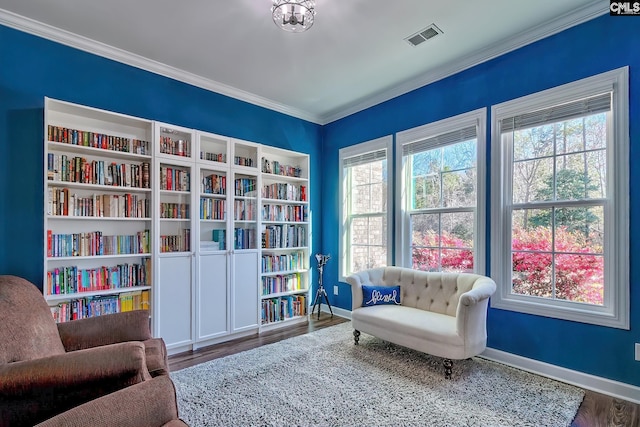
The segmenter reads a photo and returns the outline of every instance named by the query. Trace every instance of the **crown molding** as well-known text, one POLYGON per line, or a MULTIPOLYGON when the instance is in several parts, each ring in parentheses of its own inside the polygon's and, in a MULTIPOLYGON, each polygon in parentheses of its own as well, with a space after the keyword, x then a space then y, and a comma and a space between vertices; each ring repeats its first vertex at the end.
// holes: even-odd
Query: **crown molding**
POLYGON ((607 13, 608 9, 604 3, 599 0, 595 0, 584 7, 563 15, 518 35, 494 44, 460 61, 454 61, 406 82, 370 96, 349 105, 340 107, 326 114, 316 115, 287 105, 281 104, 259 96, 129 52, 49 25, 5 10, 0 9, 0 24, 90 53, 94 54, 201 88, 320 125, 324 125, 343 118, 455 74, 492 59, 607 13))
POLYGON ((460 72, 560 32, 610 12, 606 3, 596 0, 581 8, 560 16, 550 21, 523 32, 516 36, 493 44, 459 61, 454 61, 416 78, 378 93, 349 106, 339 108, 328 114, 321 116, 320 124, 324 125, 379 104, 460 72))
POLYGON ((211 91, 278 112, 314 123, 321 124, 318 116, 309 113, 259 96, 188 72, 103 43, 14 13, 0 8, 0 24, 27 33, 128 65, 185 83, 211 91))

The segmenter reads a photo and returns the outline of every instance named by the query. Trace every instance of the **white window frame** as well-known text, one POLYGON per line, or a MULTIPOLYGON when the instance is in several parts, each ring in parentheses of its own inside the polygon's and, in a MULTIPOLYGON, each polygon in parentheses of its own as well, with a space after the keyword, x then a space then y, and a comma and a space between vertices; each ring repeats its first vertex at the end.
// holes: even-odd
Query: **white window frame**
POLYGON ((409 178, 403 155, 403 145, 426 139, 476 125, 477 151, 476 174, 477 183, 474 234, 474 272, 478 274, 484 274, 486 269, 486 154, 486 137, 487 107, 476 110, 397 133, 396 138, 396 189, 396 239, 395 244, 396 266, 412 267, 412 257, 410 227, 410 216, 408 210, 408 195, 406 191, 409 178))
POLYGON ((492 152, 491 175, 492 186, 491 227, 491 275, 498 285, 498 289, 491 300, 491 307, 550 317, 629 330, 629 201, 629 107, 628 66, 615 70, 492 106, 492 152), (503 146, 500 123, 502 119, 603 93, 612 90, 612 120, 607 121, 607 200, 605 204, 605 242, 604 246, 605 280, 604 302, 602 306, 516 294, 511 293, 511 218, 507 204, 511 198, 511 178, 507 179, 512 170, 508 147, 503 146))
POLYGON ((386 214, 387 230, 387 265, 391 265, 393 247, 392 236, 393 195, 392 168, 393 163, 392 159, 393 139, 392 135, 383 137, 340 149, 339 154, 340 187, 339 192, 340 237, 339 248, 340 253, 339 260, 339 280, 345 282, 347 277, 351 272, 346 271, 349 264, 350 244, 348 230, 346 223, 349 213, 347 207, 351 205, 347 199, 348 195, 347 187, 348 183, 344 171, 344 163, 345 159, 364 155, 375 151, 386 150, 387 170, 387 210, 386 214))

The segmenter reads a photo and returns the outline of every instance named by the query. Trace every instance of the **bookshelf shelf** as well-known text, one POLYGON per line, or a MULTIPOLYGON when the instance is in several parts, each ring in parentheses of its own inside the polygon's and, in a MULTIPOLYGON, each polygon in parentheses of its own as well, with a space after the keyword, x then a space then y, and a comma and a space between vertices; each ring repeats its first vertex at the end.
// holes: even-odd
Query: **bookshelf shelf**
POLYGON ((261 331, 266 332, 272 330, 290 326, 300 323, 306 323, 308 320, 308 315, 298 316, 289 317, 279 320, 266 322, 262 323, 261 327, 261 331))
POLYGON ((266 220, 262 220, 262 224, 269 225, 273 224, 292 225, 309 225, 308 221, 284 221, 266 220))
POLYGON ((308 201, 300 201, 283 199, 267 198, 263 197, 262 199, 263 203, 272 204, 296 205, 308 205, 308 201))
POLYGON ((284 296, 288 296, 295 295, 303 293, 308 293, 310 289, 301 289, 299 290, 289 291, 285 292, 273 293, 265 295, 261 295, 260 299, 267 299, 276 298, 284 296))
POLYGON ((125 287, 102 290, 94 291, 89 291, 72 293, 64 294, 51 294, 46 297, 46 300, 50 302, 55 302, 64 301, 72 299, 83 298, 108 295, 130 293, 148 290, 150 290, 152 286, 134 286, 130 287, 125 287))
POLYGON ((296 269, 292 270, 274 271, 265 272, 261 272, 261 276, 267 277, 268 276, 278 276, 291 274, 300 273, 307 273, 309 269, 296 269))
POLYGON ((153 256, 149 253, 133 253, 129 254, 120 254, 104 255, 82 256, 51 257, 46 257, 47 262, 60 261, 68 261, 85 260, 108 259, 119 259, 125 258, 140 257, 147 258, 153 256))
POLYGON ((150 161, 152 157, 151 155, 140 154, 129 152, 124 152, 99 148, 89 147, 51 141, 47 141, 48 150, 51 152, 64 152, 72 154, 88 155, 113 159, 118 159, 138 161, 150 161))
POLYGON ((71 182, 49 180, 47 183, 47 187, 64 187, 72 189, 92 190, 102 192, 133 193, 151 193, 153 189, 149 188, 131 187, 111 185, 91 184, 87 183, 71 182))
POLYGON ((50 221, 112 221, 135 222, 140 222, 142 221, 147 222, 153 220, 149 217, 120 217, 98 216, 87 216, 65 215, 47 215, 46 218, 50 221))

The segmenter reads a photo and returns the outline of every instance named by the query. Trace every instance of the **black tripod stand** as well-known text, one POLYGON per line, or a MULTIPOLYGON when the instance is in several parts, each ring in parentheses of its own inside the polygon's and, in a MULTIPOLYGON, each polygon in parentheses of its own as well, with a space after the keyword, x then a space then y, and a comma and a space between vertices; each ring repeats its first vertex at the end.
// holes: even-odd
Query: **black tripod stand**
POLYGON ((324 266, 330 258, 330 255, 326 255, 316 254, 316 258, 318 263, 319 275, 319 285, 316 293, 315 300, 312 310, 312 316, 315 311, 317 305, 318 309, 318 321, 320 318, 320 314, 322 301, 323 297, 326 303, 329 308, 332 318, 333 316, 332 308, 329 301, 327 293, 323 286, 323 268, 324 266))

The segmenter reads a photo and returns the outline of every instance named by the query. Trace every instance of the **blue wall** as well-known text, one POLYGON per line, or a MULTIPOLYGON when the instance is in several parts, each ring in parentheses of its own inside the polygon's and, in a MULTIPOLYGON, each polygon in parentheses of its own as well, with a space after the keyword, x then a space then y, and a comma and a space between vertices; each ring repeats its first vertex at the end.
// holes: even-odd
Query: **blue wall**
MULTIPOLYGON (((0 274, 15 274, 25 278, 42 287, 43 269, 43 128, 44 96, 57 99, 233 137, 311 154, 312 159, 320 158, 321 126, 167 78, 5 27, 0 26, 0 146, 0 274)), ((320 168, 312 161, 310 179, 311 191, 320 181, 320 168)), ((311 211, 317 218, 321 199, 312 195, 311 211)), ((314 236, 320 236, 321 221, 315 221, 312 232, 314 236)), ((319 251, 321 240, 315 237, 313 251, 319 251)))
MULTIPOLYGON (((630 66, 630 159, 632 167, 640 157, 640 123, 638 119, 640 104, 640 27, 638 20, 607 16, 598 18, 459 73, 325 126, 323 148, 324 184, 337 190, 323 192, 323 213, 322 217, 323 249, 325 253, 338 254, 338 149, 487 106, 489 116, 492 105, 623 66, 630 66)), ((627 331, 493 309, 488 313, 488 346, 500 350, 590 374, 640 386, 640 362, 634 361, 634 342, 640 342, 640 266, 638 206, 640 199, 632 183, 630 199, 630 246, 631 330, 627 331)), ((347 309, 351 307, 350 289, 346 283, 340 283, 339 297, 332 296, 334 305, 347 309)), ((328 264, 325 271, 327 284, 338 280, 338 262, 328 264)), ((637 183, 640 178, 640 168, 631 167, 630 182, 637 183)), ((488 124, 487 141, 491 141, 488 124)), ((491 234, 489 229, 487 238, 490 243, 491 234)))

